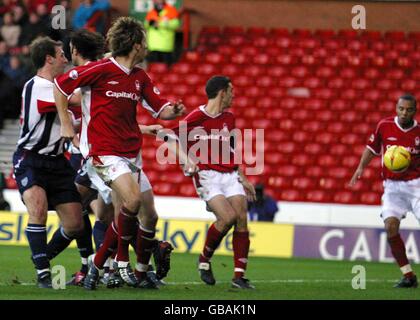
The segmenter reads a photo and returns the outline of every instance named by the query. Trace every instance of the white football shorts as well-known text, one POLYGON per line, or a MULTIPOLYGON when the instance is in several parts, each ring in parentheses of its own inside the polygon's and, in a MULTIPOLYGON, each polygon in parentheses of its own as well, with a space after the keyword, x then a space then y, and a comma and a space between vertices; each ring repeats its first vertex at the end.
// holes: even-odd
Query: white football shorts
POLYGON ((102 164, 99 164, 90 157, 87 162, 87 169, 89 177, 90 178, 95 189, 97 189, 106 204, 110 204, 112 202, 111 197, 111 193, 112 189, 109 187, 110 183, 125 173, 132 173, 139 182, 140 191, 143 192, 150 190, 152 187, 148 178, 141 168, 142 163, 140 155, 134 159, 129 159, 116 156, 98 156, 98 158, 102 164))
POLYGON ((420 178, 408 181, 384 180, 384 193, 382 197, 382 211, 381 216, 384 220, 390 217, 394 217, 400 220, 405 218, 407 212, 412 212, 420 223, 420 178))
POLYGON ((246 196, 246 194, 242 184, 239 181, 239 176, 237 170, 229 173, 224 173, 213 170, 203 170, 198 172, 198 174, 193 177, 193 182, 196 189, 197 193, 201 199, 207 202, 217 195, 222 195, 228 198, 237 195, 242 195, 246 196))

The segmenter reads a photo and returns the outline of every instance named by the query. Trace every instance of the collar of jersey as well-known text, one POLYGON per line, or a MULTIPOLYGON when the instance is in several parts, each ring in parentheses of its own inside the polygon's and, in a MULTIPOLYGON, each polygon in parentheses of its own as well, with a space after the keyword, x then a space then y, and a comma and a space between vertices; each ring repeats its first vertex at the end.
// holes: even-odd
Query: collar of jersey
POLYGON ((394 121, 397 126, 401 131, 406 132, 410 131, 411 130, 417 126, 417 121, 414 119, 413 125, 409 128, 405 129, 400 126, 398 122, 398 116, 395 116, 394 121))
POLYGON ((130 75, 131 70, 120 64, 113 58, 115 57, 111 57, 110 60, 124 72, 128 75, 129 73, 130 75))
POLYGON ((217 113, 219 114, 213 115, 209 114, 205 109, 206 105, 201 105, 199 108, 200 110, 208 116, 212 118, 216 118, 222 114, 223 113, 217 113))

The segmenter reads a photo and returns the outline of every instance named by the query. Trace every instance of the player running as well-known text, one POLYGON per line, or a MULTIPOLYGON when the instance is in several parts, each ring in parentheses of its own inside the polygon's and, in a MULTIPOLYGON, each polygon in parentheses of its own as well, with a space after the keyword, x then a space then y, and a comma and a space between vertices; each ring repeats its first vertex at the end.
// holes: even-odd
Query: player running
POLYGON ((402 288, 414 288, 418 286, 417 278, 407 258, 405 245, 399 233, 400 222, 405 216, 408 211, 412 211, 420 222, 420 126, 415 119, 415 115, 417 110, 417 104, 414 96, 407 94, 400 97, 396 105, 396 110, 397 116, 387 118, 379 122, 374 133, 371 136, 357 168, 350 182, 350 186, 355 185, 358 179, 362 177, 364 170, 375 156, 383 156, 388 147, 395 145, 404 146, 411 154, 412 159, 409 168, 403 172, 398 173, 390 171, 383 164, 382 169, 382 176, 384 180, 384 193, 382 197, 382 209, 381 216, 384 222, 390 248, 393 256, 398 264, 404 277, 393 287, 402 288))

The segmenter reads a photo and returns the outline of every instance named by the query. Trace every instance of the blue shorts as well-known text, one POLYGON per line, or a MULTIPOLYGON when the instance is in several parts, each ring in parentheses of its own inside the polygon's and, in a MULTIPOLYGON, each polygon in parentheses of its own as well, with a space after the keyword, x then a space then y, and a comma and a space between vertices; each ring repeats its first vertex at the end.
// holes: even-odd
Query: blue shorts
POLYGON ((54 210, 57 205, 65 203, 81 202, 80 196, 74 183, 76 173, 66 158, 62 156, 53 157, 39 154, 23 149, 18 149, 13 156, 14 174, 21 196, 28 189, 35 185, 39 186, 45 190, 47 197, 49 210, 54 210))

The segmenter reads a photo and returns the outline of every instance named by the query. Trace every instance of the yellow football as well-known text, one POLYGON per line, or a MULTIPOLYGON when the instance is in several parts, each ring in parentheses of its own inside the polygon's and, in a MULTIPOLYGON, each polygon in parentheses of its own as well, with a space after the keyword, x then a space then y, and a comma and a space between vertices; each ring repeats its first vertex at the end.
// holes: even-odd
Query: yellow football
POLYGON ((387 149, 384 155, 383 161, 385 166, 391 171, 396 172, 401 172, 405 170, 409 167, 411 160, 411 154, 405 148, 401 146, 393 145, 387 149))

